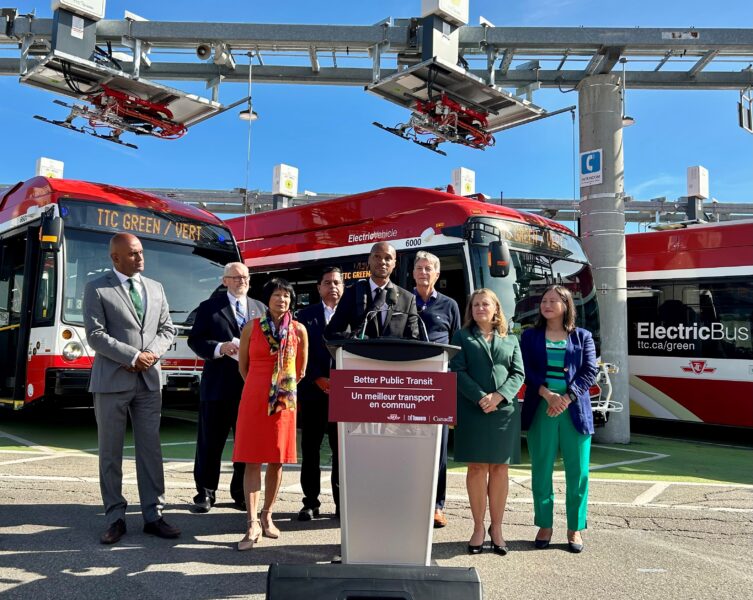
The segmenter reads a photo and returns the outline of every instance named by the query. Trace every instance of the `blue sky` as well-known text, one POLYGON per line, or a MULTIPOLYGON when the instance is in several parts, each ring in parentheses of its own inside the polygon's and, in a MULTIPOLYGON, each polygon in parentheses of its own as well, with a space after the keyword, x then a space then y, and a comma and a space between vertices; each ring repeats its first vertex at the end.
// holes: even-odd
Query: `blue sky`
MULTIPOLYGON (((299 167, 299 191, 351 193, 393 185, 434 187, 449 184, 452 169, 462 166, 475 170, 477 191, 494 196, 537 198, 572 198, 574 193, 574 128, 568 113, 498 134, 496 146, 484 152, 445 144, 446 158, 374 128, 373 119, 391 126, 408 118, 407 112, 356 87, 305 86, 254 84, 253 97, 260 120, 253 124, 249 188, 271 190, 273 165, 282 162, 299 167)), ((65 161, 65 177, 137 187, 170 187, 227 189, 245 186, 247 127, 234 110, 198 125, 179 141, 138 138, 139 150, 132 150, 60 129, 33 119, 34 113, 61 119, 67 111, 52 104, 54 94, 19 84, 16 77, 0 77, 0 122, 4 140, 0 163, 0 183, 9 183, 32 177, 36 159, 41 155, 65 161)), ((701 164, 709 170, 711 195, 723 202, 753 202, 753 136, 737 126, 738 91, 627 91, 627 111, 637 123, 624 131, 626 192, 639 200, 662 196, 674 199, 685 194, 686 167, 701 164)), ((697 27, 753 27, 753 3, 749 0, 725 0, 721 3, 696 0, 634 1, 630 2, 570 0, 470 0, 471 24, 476 25, 480 14, 498 26, 697 27)), ((335 1, 237 2, 148 2, 141 0, 108 0, 107 18, 120 19, 126 9, 152 20, 170 20, 369 25, 388 17, 419 16, 421 0, 335 1)), ((577 95, 543 89, 534 95, 534 102, 551 111, 577 103, 577 95)), ((5 2, 44 18, 51 15, 49 0, 5 2)), ((245 84, 222 84, 220 100, 227 104, 245 96, 245 84)), ((172 86, 207 95, 202 85, 171 82, 172 86)), ((18 55, 1 49, 0 56, 18 55)))

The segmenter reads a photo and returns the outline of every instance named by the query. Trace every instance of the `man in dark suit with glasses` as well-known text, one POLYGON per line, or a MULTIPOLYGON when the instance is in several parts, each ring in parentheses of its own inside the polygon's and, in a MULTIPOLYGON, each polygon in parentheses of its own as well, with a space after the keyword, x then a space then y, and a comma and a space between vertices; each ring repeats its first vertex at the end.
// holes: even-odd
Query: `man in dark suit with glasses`
MULTIPOLYGON (((222 453, 230 430, 235 428, 239 404, 244 382, 239 373, 238 359, 240 332, 247 322, 265 315, 266 308, 262 303, 249 297, 249 270, 243 263, 233 262, 225 266, 222 281, 227 290, 211 297, 200 304, 188 341, 189 347, 205 361, 200 385, 200 404, 194 474, 197 493, 194 498, 194 512, 207 513, 215 503, 219 482, 222 453)), ((244 463, 234 463, 230 489, 231 496, 239 509, 245 510, 246 501, 243 489, 244 463)))

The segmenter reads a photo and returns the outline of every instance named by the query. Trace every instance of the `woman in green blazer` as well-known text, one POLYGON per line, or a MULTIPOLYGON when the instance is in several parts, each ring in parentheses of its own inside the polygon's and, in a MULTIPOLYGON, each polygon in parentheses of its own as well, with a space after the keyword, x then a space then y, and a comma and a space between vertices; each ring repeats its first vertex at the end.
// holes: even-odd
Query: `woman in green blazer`
POLYGON ((493 291, 483 288, 473 292, 467 305, 464 326, 453 335, 452 343, 462 348, 451 361, 451 369, 457 373, 458 399, 458 421, 455 431, 455 460, 468 463, 466 483, 474 524, 474 531, 468 545, 468 553, 473 554, 481 553, 486 533, 484 520, 488 501, 491 523, 489 530, 493 552, 504 556, 508 551, 501 529, 508 492, 508 465, 520 461, 521 427, 520 410, 516 395, 524 380, 524 367, 517 338, 507 335, 507 325, 499 300, 493 291))

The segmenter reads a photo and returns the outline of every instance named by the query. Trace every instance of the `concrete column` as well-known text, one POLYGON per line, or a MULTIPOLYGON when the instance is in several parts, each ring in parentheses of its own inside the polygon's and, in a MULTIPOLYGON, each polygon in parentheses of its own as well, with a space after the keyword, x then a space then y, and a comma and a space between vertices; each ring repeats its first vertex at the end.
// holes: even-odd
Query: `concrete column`
POLYGON ((601 183, 580 186, 581 234, 585 250, 593 266, 601 324, 601 359, 619 366, 619 373, 611 376, 613 387, 613 400, 623 403, 624 409, 622 413, 611 413, 607 425, 596 432, 596 441, 611 443, 630 443, 627 323, 627 312, 623 162, 622 109, 619 75, 608 74, 587 77, 578 84, 580 153, 601 150, 601 183))

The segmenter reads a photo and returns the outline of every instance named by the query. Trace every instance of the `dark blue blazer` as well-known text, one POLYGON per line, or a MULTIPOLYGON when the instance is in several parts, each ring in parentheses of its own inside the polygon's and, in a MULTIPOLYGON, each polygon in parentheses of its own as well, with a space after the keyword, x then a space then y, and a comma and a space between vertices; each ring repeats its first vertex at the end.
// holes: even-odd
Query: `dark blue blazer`
POLYGON ((299 310, 296 315, 296 319, 306 327, 308 335, 309 351, 306 373, 301 383, 314 385, 315 380, 321 377, 329 378, 332 359, 330 354, 326 347, 323 336, 326 323, 322 301, 309 305, 299 310))
MULTIPOLYGON (((589 390, 596 380, 597 370, 595 345, 591 333, 584 329, 577 328, 568 335, 565 357, 565 376, 568 391, 572 391, 579 400, 570 404, 568 410, 573 423, 577 431, 582 434, 594 434, 593 415, 590 401, 589 390)), ((543 400, 538 393, 540 386, 546 383, 547 360, 545 328, 531 328, 523 332, 521 339, 521 347, 525 371, 525 380, 526 388, 522 416, 522 428, 527 431, 530 427, 539 404, 543 400)))
MULTIPOLYGON (((239 373, 238 361, 228 356, 214 357, 214 352, 218 343, 229 341, 233 338, 240 338, 241 332, 230 304, 227 294, 224 290, 201 303, 198 308, 192 329, 188 336, 187 343, 194 353, 205 361, 200 384, 200 402, 239 402, 244 382, 239 373)), ((263 303, 248 297, 248 314, 249 320, 263 317, 267 309, 263 303)))

